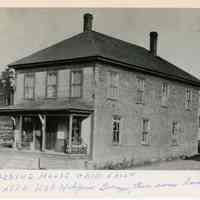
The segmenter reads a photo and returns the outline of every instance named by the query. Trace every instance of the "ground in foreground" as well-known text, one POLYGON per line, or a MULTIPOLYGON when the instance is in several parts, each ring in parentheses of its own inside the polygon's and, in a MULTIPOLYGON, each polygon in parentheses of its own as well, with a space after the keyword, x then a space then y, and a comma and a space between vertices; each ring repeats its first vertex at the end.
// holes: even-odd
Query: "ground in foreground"
POLYGON ((200 170, 200 155, 196 155, 187 159, 180 159, 169 161, 155 163, 149 164, 151 165, 140 166, 134 167, 130 169, 137 170, 200 170))

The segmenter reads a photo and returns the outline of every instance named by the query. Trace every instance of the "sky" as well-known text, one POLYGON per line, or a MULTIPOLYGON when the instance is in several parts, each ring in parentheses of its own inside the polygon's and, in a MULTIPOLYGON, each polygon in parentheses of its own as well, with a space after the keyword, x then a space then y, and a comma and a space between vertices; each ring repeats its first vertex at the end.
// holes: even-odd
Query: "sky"
POLYGON ((0 71, 4 69, 8 64, 12 62, 58 42, 68 38, 83 31, 83 14, 88 12, 93 14, 93 30, 136 44, 149 49, 149 31, 158 31, 158 55, 166 59, 186 71, 199 78, 200 78, 200 9, 177 9, 173 8, 169 9, 137 8, 82 8, 0 8, 0 71))

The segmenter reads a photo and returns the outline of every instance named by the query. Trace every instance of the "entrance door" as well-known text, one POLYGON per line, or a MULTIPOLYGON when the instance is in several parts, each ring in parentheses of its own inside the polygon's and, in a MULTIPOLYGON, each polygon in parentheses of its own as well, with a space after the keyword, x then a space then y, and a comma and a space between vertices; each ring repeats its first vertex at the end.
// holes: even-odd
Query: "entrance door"
POLYGON ((55 118, 51 117, 47 117, 46 121, 47 120, 46 124, 47 122, 46 133, 46 148, 47 150, 51 150, 54 151, 55 149, 56 140, 57 128, 57 124, 55 118))
POLYGON ((35 146, 35 150, 41 151, 42 149, 42 138, 43 140, 42 135, 42 127, 39 117, 35 117, 34 120, 33 124, 34 122, 33 128, 34 126, 34 132, 33 134, 35 146))
POLYGON ((22 130, 22 147, 23 149, 32 150, 41 150, 42 144, 42 136, 41 125, 40 121, 38 117, 30 116, 25 116, 24 115, 22 125, 23 123, 22 130))

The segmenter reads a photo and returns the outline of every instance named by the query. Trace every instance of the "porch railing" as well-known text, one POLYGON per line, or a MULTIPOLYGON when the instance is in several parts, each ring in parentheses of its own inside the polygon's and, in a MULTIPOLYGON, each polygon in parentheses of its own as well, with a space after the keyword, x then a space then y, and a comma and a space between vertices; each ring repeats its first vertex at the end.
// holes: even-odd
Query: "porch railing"
POLYGON ((88 149, 87 144, 75 145, 72 144, 71 147, 71 149, 69 145, 66 145, 66 153, 77 154, 87 154, 88 149))

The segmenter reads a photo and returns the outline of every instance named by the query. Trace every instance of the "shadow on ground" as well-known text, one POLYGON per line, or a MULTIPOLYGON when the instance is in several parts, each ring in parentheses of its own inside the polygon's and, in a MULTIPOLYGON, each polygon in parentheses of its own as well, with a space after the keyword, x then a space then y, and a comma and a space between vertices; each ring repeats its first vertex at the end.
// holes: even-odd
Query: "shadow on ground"
POLYGON ((187 158, 185 159, 188 160, 200 161, 200 154, 195 155, 187 158))

